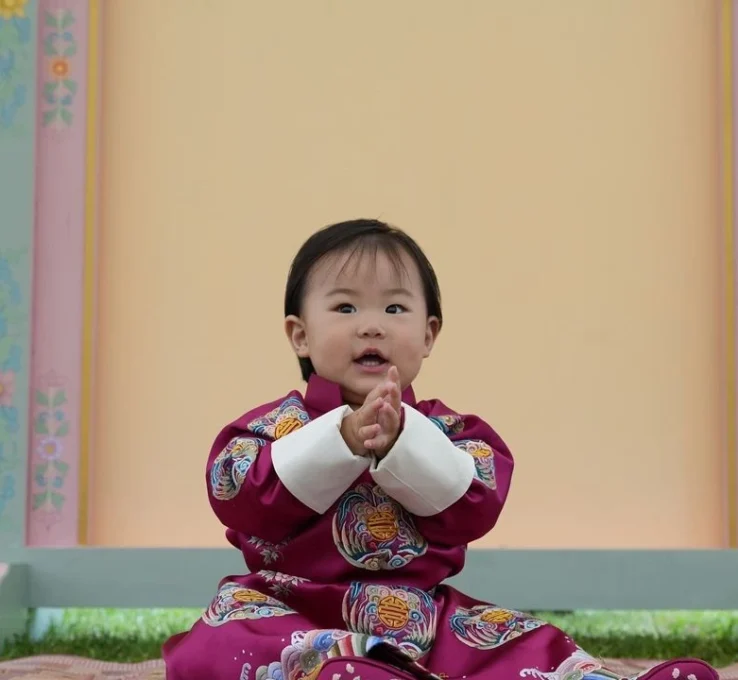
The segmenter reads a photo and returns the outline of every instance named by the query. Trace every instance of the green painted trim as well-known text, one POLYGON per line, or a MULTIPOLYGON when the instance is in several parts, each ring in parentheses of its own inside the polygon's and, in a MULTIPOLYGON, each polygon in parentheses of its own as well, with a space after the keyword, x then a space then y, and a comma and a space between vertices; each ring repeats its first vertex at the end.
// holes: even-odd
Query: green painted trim
POLYGON ((10 565, 0 564, 0 650, 1 652, 5 642, 26 631, 28 623, 29 578, 30 570, 26 565, 10 565))
MULTIPOLYGON (((450 581, 454 586, 478 599, 522 610, 619 609, 738 609, 738 550, 650 551, 590 550, 470 550, 464 572, 450 581)), ((134 549, 74 548, 70 549, 27 549, 22 558, 30 567, 30 607, 203 607, 210 601, 220 580, 231 574, 241 574, 246 571, 240 553, 233 549, 134 549)))

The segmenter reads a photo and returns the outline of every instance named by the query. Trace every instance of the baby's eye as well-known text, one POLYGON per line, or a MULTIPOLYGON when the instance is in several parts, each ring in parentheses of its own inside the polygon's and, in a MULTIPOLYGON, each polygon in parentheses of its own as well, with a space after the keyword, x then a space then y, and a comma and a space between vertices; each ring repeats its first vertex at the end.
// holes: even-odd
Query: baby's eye
POLYGON ((399 304, 392 304, 387 307, 385 311, 389 314, 399 314, 405 311, 407 311, 405 307, 399 304))
POLYGON ((355 312, 356 310, 355 306, 351 304, 345 303, 346 304, 341 304, 336 307, 336 311, 342 314, 350 314, 355 312))

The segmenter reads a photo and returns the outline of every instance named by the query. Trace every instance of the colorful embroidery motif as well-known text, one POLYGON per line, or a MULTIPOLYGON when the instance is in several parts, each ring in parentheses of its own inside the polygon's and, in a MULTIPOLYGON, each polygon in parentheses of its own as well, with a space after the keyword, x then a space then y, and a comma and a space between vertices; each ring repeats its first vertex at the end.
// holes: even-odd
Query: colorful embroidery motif
POLYGON ((235 620, 254 620, 288 615, 296 612, 279 601, 255 590, 246 588, 235 582, 227 582, 221 585, 216 596, 201 618, 207 625, 215 627, 220 626, 235 620))
POLYGON ((400 505, 386 494, 380 487, 370 484, 361 484, 341 497, 333 521, 333 540, 340 554, 351 564, 357 567, 373 571, 400 568, 427 551, 427 542, 416 528, 412 516, 400 505))
POLYGON ((493 490, 497 488, 496 484, 494 460, 494 453, 491 447, 482 440, 462 440, 455 443, 456 447, 468 453, 472 456, 475 466, 475 475, 477 479, 493 490))
POLYGON ((456 612, 450 619, 450 626, 457 638, 462 642, 470 647, 485 650, 494 649, 526 633, 545 625, 545 622, 516 611, 485 605, 478 605, 470 608, 457 607, 456 612))
POLYGON ((277 544, 270 543, 256 536, 251 536, 248 540, 248 544, 254 546, 260 553, 265 565, 269 565, 282 559, 283 557, 281 550, 287 545, 288 540, 285 540, 277 544))
MULTIPOLYGON (((325 662, 330 658, 365 656, 374 645, 383 641, 375 637, 353 634, 346 631, 334 630, 314 630, 309 632, 299 631, 292 634, 290 644, 282 651, 281 660, 259 667, 256 672, 255 680, 314 680, 325 662)), ((348 678, 356 677, 349 660, 347 661, 347 672, 352 673, 348 678)))
POLYGON ((409 587, 394 587, 356 582, 351 585, 344 598, 343 605, 343 618, 348 629, 357 633, 384 638, 392 641, 413 659, 418 659, 428 652, 434 640, 437 622, 437 611, 435 602, 425 591, 409 587))
POLYGON ((579 647, 573 654, 560 663, 558 667, 548 673, 535 668, 526 668, 520 671, 520 677, 531 677, 537 680, 622 680, 622 676, 616 674, 603 668, 599 662, 579 647))
POLYGON ((261 439, 240 436, 232 439, 216 458, 212 466, 210 474, 211 487, 214 498, 225 501, 234 498, 240 490, 247 473, 257 456, 261 447, 265 446, 267 442, 261 439))
POLYGON ((270 583, 270 590, 278 597, 288 597, 293 593, 293 589, 300 584, 309 581, 306 578, 295 576, 274 571, 262 570, 257 573, 262 577, 266 583, 270 583))
POLYGON ((277 407, 265 415, 256 419, 249 424, 247 429, 255 434, 277 440, 304 426, 309 421, 309 417, 300 399, 296 397, 290 397, 277 407))
POLYGON ((285 680, 284 674, 283 674, 281 662, 275 661, 266 666, 262 666, 256 669, 255 680, 285 680))
POLYGON ((463 431, 464 427, 464 417, 459 415, 444 415, 440 416, 432 416, 428 418, 443 431, 447 435, 457 434, 463 431))

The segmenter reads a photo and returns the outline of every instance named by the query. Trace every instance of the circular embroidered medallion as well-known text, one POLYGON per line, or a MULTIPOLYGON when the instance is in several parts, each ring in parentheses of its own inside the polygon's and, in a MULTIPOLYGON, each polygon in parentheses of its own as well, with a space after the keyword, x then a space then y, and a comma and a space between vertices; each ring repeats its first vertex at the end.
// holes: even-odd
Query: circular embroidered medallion
POLYGON ((387 495, 380 487, 365 483, 346 493, 340 500, 333 519, 333 540, 340 554, 351 564, 360 568, 373 571, 399 569, 427 551, 427 541, 418 531, 412 518, 403 507, 387 495))
POLYGON ((344 598, 343 605, 343 618, 348 631, 391 640, 416 660, 427 653, 434 641, 437 622, 437 605, 426 591, 409 587, 394 587, 356 582, 351 585, 344 598))

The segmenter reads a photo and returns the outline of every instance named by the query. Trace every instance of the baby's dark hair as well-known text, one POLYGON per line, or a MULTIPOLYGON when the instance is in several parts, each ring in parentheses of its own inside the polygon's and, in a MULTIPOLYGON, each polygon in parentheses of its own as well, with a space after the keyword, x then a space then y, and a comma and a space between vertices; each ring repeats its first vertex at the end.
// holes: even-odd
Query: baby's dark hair
MULTIPOLYGON (((375 257, 381 252, 387 255, 398 271, 403 270, 402 253, 409 255, 417 266, 422 282, 428 316, 436 316, 441 327, 442 314, 440 289, 434 269, 419 245, 406 233, 381 221, 372 219, 356 219, 330 225, 314 233, 302 246, 294 258, 289 271, 285 292, 284 309, 285 317, 292 315, 300 316, 308 277, 315 265, 327 255, 350 251, 350 256, 345 265, 355 258, 368 253, 375 257)), ((307 381, 315 371, 310 358, 298 358, 303 380, 307 381)))

